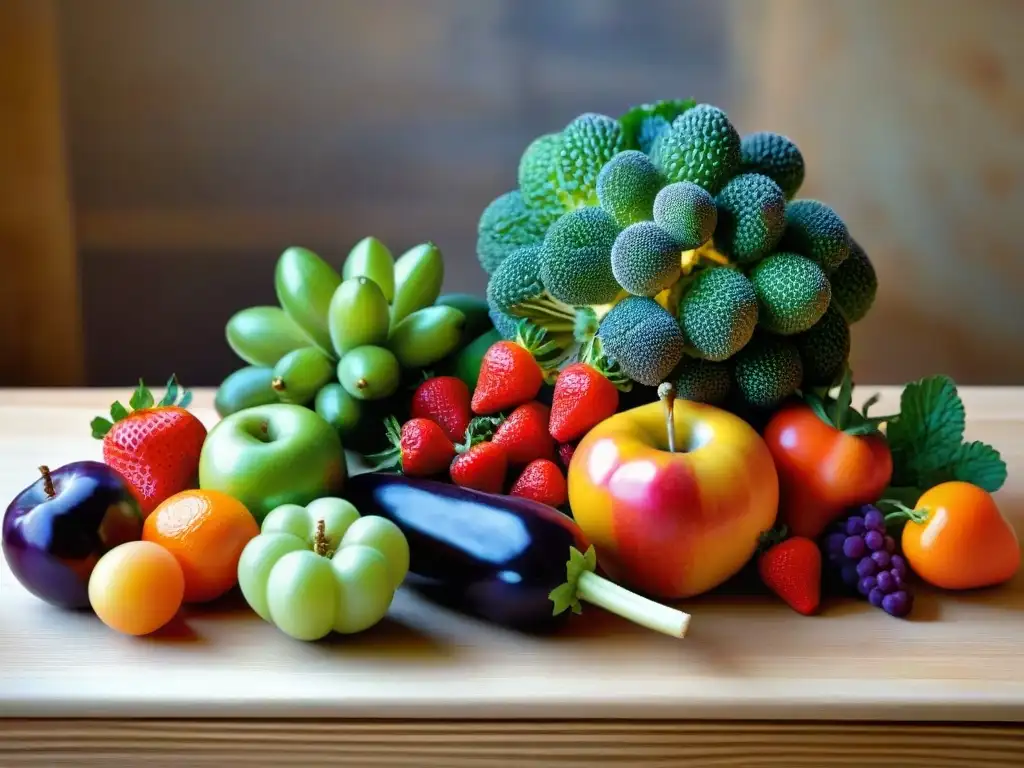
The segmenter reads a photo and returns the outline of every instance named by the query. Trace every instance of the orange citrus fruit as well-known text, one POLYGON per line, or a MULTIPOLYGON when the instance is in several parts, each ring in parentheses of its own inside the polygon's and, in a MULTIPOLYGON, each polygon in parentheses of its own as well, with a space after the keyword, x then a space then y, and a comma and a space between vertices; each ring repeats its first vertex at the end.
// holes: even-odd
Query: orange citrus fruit
POLYGON ((91 606, 102 622, 114 630, 130 635, 146 635, 162 627, 172 619, 182 605, 185 584, 182 569, 176 559, 164 548, 151 542, 131 541, 113 548, 100 558, 90 576, 88 591, 91 606))
POLYGON ((160 503, 144 521, 142 539, 163 546, 175 557, 183 570, 185 583, 184 602, 189 603, 205 602, 221 596, 236 585, 238 560, 246 544, 260 532, 259 527, 249 510, 238 500, 220 491, 195 489, 178 492, 160 503))

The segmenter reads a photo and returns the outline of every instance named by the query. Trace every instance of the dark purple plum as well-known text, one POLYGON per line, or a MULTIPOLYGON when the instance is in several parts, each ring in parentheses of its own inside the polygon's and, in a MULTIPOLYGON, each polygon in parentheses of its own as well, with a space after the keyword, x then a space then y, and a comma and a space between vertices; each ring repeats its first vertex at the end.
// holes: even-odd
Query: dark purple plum
POLYGON ((143 518, 139 504, 123 477, 103 462, 83 461, 68 464, 51 472, 47 467, 40 467, 41 477, 21 492, 9 505, 3 518, 2 539, 3 554, 13 574, 28 591, 45 602, 68 609, 88 608, 88 582, 94 566, 101 556, 117 545, 141 538, 143 518))

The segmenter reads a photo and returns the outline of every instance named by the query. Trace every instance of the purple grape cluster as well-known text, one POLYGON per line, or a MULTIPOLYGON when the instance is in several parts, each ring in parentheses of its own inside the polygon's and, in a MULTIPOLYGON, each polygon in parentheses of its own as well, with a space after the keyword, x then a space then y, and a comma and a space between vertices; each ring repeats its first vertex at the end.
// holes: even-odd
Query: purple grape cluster
POLYGON ((872 605, 895 617, 903 617, 909 614, 913 605, 913 595, 908 579, 909 573, 905 559, 896 552, 896 542, 886 531, 884 514, 873 505, 865 505, 858 512, 834 524, 825 538, 826 557, 847 587, 854 589, 872 605))

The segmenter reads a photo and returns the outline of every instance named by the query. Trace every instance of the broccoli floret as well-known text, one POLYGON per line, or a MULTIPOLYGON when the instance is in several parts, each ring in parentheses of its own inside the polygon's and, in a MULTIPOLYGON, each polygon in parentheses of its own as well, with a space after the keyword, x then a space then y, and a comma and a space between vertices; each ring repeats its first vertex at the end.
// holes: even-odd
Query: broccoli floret
POLYGON ((789 203, 786 208, 786 226, 780 244, 780 249, 804 255, 819 264, 827 273, 831 273, 848 257, 850 249, 850 236, 844 222, 832 208, 820 201, 809 199, 801 199, 789 203))
POLYGON ((803 182, 805 173, 804 159, 796 144, 786 136, 770 132, 758 132, 743 136, 741 143, 741 172, 763 174, 773 179, 782 190, 787 200, 793 199, 803 182))
POLYGON ((548 226, 566 210, 558 197, 558 184, 556 168, 561 144, 561 133, 547 133, 533 140, 523 153, 520 159, 517 176, 519 188, 526 206, 537 213, 537 219, 548 226))
POLYGON ((572 121, 562 132, 562 139, 558 154, 556 167, 559 198, 566 209, 598 205, 596 190, 597 177, 605 164, 616 154, 624 149, 622 132, 618 121, 608 116, 594 113, 585 113, 572 121))
POLYGON ((713 405, 721 405, 727 400, 732 384, 731 374, 728 363, 715 362, 689 356, 685 356, 672 374, 677 397, 688 400, 713 405))
POLYGON ((488 314, 495 329, 502 338, 512 340, 516 338, 518 327, 521 318, 514 317, 504 312, 493 306, 490 306, 488 314))
POLYGON ((626 150, 615 155, 601 170, 596 182, 596 193, 602 208, 612 216, 620 226, 624 227, 636 222, 651 220, 655 197, 664 184, 664 179, 645 154, 636 150, 626 150))
POLYGON ((803 386, 831 386, 836 384, 843 371, 851 349, 851 336, 848 324, 833 302, 819 321, 808 330, 793 337, 803 365, 803 386))
POLYGON ((795 345, 790 339, 760 332, 735 356, 733 363, 733 380, 742 398, 749 405, 760 408, 773 408, 796 392, 802 383, 803 372, 801 359, 795 345))
POLYGON ((653 296, 676 282, 681 274, 680 248, 671 236, 652 221, 642 221, 629 226, 620 232, 612 246, 611 259, 613 273, 619 285, 629 293, 640 296, 653 296))
POLYGON ((702 187, 692 182, 676 182, 663 187, 654 200, 653 210, 654 221, 677 241, 682 251, 696 249, 708 241, 716 228, 718 214, 714 199, 709 192, 702 187))
POLYGON ((784 231, 786 202, 781 188, 771 179, 761 174, 748 173, 738 175, 729 181, 715 199, 718 213, 717 226, 714 233, 715 247, 735 262, 741 264, 748 264, 759 260, 771 252, 778 243, 784 231))
POLYGON ((654 142, 660 134, 668 130, 676 117, 697 104, 694 100, 664 100, 653 103, 635 106, 618 119, 622 127, 624 148, 637 149, 645 153, 649 153, 654 142))
POLYGON ((537 218, 536 213, 527 208, 521 194, 517 189, 503 194, 491 202, 482 213, 478 222, 477 257, 485 272, 490 275, 511 252, 525 245, 533 245, 542 242, 547 226, 537 218))
POLYGON ((542 245, 523 247, 509 254, 489 279, 486 294, 489 306, 515 317, 526 317, 547 331, 572 331, 575 321, 575 312, 572 308, 552 297, 547 291, 540 278, 540 268, 543 249, 542 245))
POLYGON ((552 296, 568 305, 581 306, 609 303, 620 294, 621 288, 615 280, 611 263, 611 248, 620 230, 608 213, 597 207, 587 207, 566 213, 549 228, 544 241, 544 253, 541 269, 541 279, 552 296))
POLYGON ((831 288, 828 278, 818 264, 798 254, 782 252, 771 255, 758 264, 750 274, 759 307, 759 324, 770 332, 782 335, 791 335, 808 330, 823 316, 831 301, 831 288))
POLYGON ((619 364, 622 371, 634 381, 651 386, 661 383, 672 371, 681 359, 684 348, 684 338, 678 323, 664 308, 651 298, 634 296, 629 296, 618 302, 605 316, 601 323, 598 334, 607 355, 619 364))
POLYGON ((830 275, 832 290, 832 303, 842 312, 848 323, 855 323, 864 318, 874 302, 878 286, 877 276, 873 265, 866 253, 856 240, 851 238, 850 256, 830 275))
POLYGON ((693 354, 712 361, 722 361, 734 355, 748 343, 754 332, 758 319, 758 304, 753 285, 741 272, 727 267, 711 267, 699 273, 681 299, 679 306, 680 324, 693 354))
POLYGON ((653 149, 655 164, 663 173, 669 182, 691 181, 700 185, 713 194, 717 194, 738 169, 740 164, 740 137, 725 113, 719 108, 705 103, 688 110, 675 119, 670 130, 659 138, 653 149))

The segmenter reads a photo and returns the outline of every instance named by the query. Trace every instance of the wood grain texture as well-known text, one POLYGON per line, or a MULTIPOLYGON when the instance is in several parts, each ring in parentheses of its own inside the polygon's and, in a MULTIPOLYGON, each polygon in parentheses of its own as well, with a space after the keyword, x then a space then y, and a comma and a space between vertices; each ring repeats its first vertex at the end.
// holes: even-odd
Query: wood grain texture
POLYGON ((684 765, 690 768, 857 768, 875 764, 909 768, 1016 768, 1024 762, 1024 729, 1014 727, 938 725, 735 722, 680 723, 547 721, 501 722, 388 722, 188 720, 150 721, 0 720, 0 764, 8 768, 66 765, 109 768, 136 766, 278 766, 294 761, 303 766, 410 766, 416 768, 493 768, 526 765, 554 768, 591 768, 596 765, 650 767, 684 765))
POLYGON ((61 83, 55 3, 50 0, 4 0, 0 5, 0 135, 0 363, 0 385, 80 385, 84 383, 84 358, 78 286, 77 257, 75 250, 69 194, 68 165, 64 144, 61 83))

